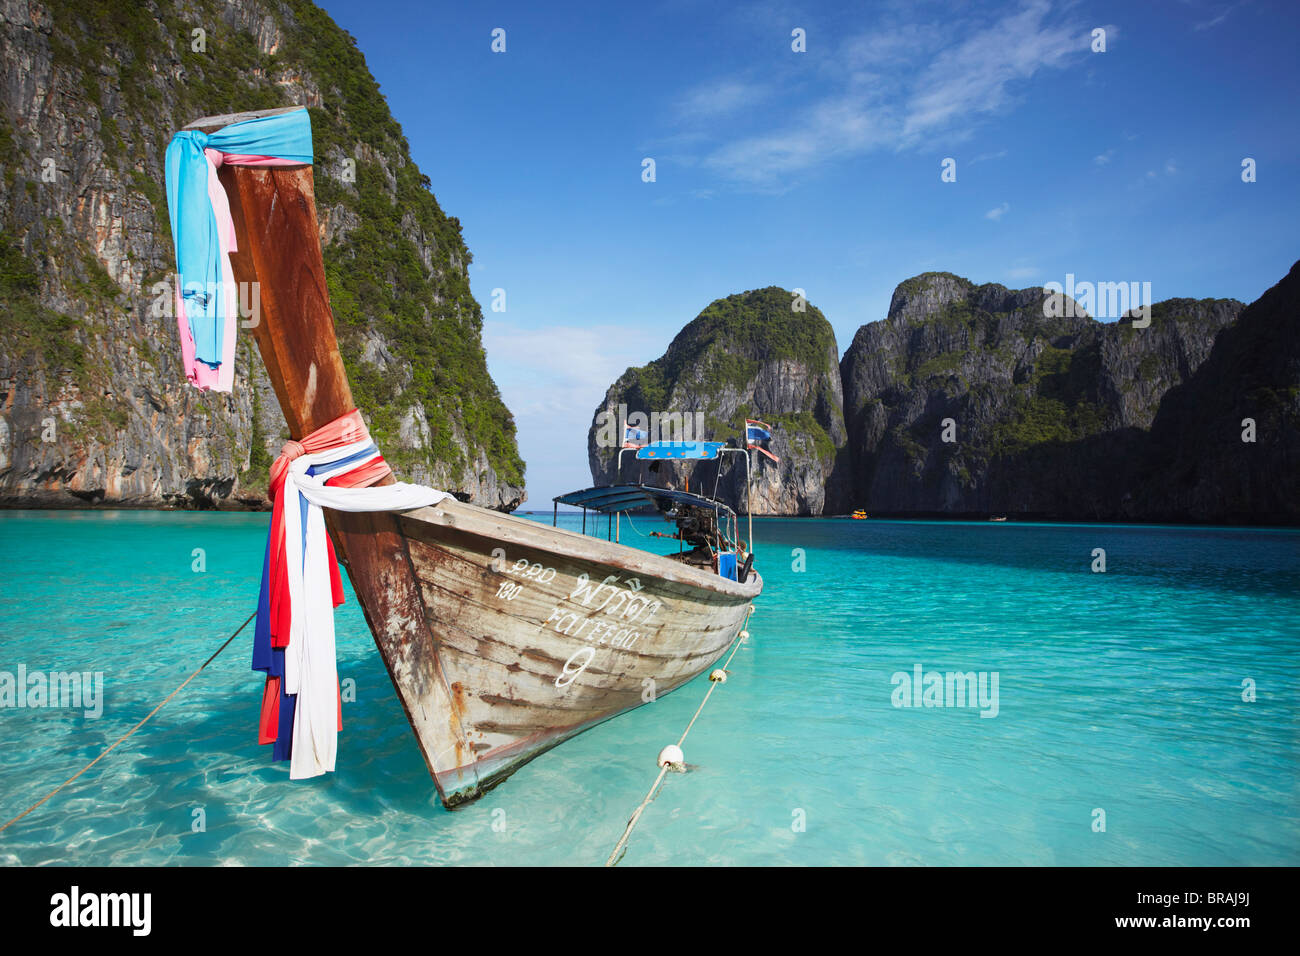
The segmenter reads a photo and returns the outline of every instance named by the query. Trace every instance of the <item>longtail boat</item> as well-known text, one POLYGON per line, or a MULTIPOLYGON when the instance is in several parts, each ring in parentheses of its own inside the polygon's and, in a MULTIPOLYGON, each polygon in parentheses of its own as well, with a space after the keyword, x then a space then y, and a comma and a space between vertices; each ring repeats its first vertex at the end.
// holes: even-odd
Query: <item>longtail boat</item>
MULTIPOLYGON (((711 550, 696 532, 693 549, 668 557, 447 498, 413 511, 351 513, 326 509, 327 526, 444 806, 453 807, 477 798, 535 757, 587 729, 649 701, 687 682, 716 662, 737 637, 763 584, 746 549, 713 526, 716 559, 711 565, 692 558, 711 550)), ((238 246, 230 255, 234 281, 260 287, 260 320, 251 328, 293 440, 297 441, 355 408, 335 336, 315 205, 311 165, 261 167, 226 164, 217 171, 228 201, 238 246)), ((575 504, 614 514, 650 506, 696 527, 707 512, 722 515, 720 502, 636 485, 602 496, 598 488, 576 493, 575 504)), ((273 110, 202 118, 184 128, 209 133, 243 120, 285 112, 273 110)))

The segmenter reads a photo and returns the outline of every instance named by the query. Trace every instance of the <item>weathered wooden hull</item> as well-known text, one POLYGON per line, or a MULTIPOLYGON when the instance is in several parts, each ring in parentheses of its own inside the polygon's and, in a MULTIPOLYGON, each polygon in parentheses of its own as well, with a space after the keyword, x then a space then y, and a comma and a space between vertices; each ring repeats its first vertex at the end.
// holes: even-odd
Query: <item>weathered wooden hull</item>
MULTIPOLYGON (((757 574, 744 586, 655 555, 458 502, 448 501, 407 514, 327 512, 327 525, 444 804, 451 806, 473 799, 542 752, 587 728, 674 689, 715 662, 742 627, 750 601, 762 587, 757 574)), ((218 172, 229 197, 239 250, 230 257, 236 281, 259 284, 260 315, 252 330, 293 438, 300 438, 354 408, 329 309, 310 167, 260 168, 225 165, 218 172)), ((215 129, 231 119, 220 116, 191 124, 191 128, 215 129)))
POLYGON ((757 575, 743 586, 665 558, 528 521, 452 502, 403 515, 400 519, 427 622, 436 645, 455 719, 420 743, 445 804, 454 805, 477 796, 541 752, 594 725, 674 690, 718 660, 744 625, 751 601, 762 588, 757 575))

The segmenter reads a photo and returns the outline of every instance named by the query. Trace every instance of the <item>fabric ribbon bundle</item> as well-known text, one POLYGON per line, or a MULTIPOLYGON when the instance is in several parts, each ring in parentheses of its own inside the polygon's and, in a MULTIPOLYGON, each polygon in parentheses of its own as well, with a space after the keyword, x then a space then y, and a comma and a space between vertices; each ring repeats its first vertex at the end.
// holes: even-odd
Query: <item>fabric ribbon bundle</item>
MULTIPOLYGON (((392 473, 371 439, 358 411, 353 410, 297 441, 287 442, 271 469, 269 493, 273 504, 254 639, 253 668, 267 674, 259 726, 259 743, 274 744, 273 760, 290 760, 290 778, 310 778, 334 769, 341 721, 341 702, 336 664, 333 611, 344 599, 335 553, 326 529, 322 507, 351 512, 403 511, 437 503, 450 495, 427 487, 401 483, 375 485, 392 473)), ((308 111, 300 109, 233 123, 211 133, 192 130, 177 132, 166 152, 167 197, 177 256, 177 318, 187 379, 198 388, 231 391, 238 302, 229 256, 237 247, 228 199, 216 173, 221 164, 260 166, 310 165, 313 157, 308 111)))
POLYGON ((334 550, 325 528, 323 507, 352 512, 401 511, 430 505, 451 496, 444 492, 408 483, 374 486, 391 471, 370 438, 358 411, 354 410, 296 442, 288 442, 272 466, 269 492, 274 501, 254 640, 253 669, 267 672, 259 731, 259 744, 274 743, 273 760, 290 759, 290 777, 298 780, 334 770, 341 711, 335 652, 333 609, 344 601, 334 550))
POLYGON ((189 382, 202 390, 232 391, 239 300, 238 289, 230 271, 229 254, 238 250, 228 200, 217 176, 217 167, 224 164, 255 166, 311 165, 313 158, 310 119, 306 108, 238 122, 211 133, 194 130, 178 131, 167 148, 165 160, 167 198, 177 257, 175 297, 184 368, 189 382))

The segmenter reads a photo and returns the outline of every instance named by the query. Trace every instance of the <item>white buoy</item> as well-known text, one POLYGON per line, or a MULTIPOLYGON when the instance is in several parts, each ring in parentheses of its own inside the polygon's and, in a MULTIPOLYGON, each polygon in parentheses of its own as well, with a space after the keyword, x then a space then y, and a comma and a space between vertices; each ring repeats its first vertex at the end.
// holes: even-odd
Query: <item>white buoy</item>
POLYGON ((750 634, 747 629, 745 629, 740 631, 738 636, 742 642, 748 641, 750 634))
POLYGON ((684 769, 685 763, 683 752, 679 746, 675 745, 667 745, 661 751, 658 756, 657 765, 661 767, 667 766, 675 770, 679 770, 684 769))
POLYGON ((727 674, 725 670, 721 669, 714 669, 709 676, 710 681, 719 682, 725 682, 727 679, 727 674))

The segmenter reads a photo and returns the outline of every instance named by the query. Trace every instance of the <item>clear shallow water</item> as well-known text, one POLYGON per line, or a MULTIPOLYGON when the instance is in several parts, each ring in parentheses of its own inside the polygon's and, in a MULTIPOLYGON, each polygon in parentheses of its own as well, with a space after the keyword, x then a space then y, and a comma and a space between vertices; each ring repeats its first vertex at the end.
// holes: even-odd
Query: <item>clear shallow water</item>
MULTIPOLYGON (((715 693, 684 747, 693 772, 671 776, 635 831, 625 864, 1300 864, 1300 532, 1232 529, 768 519, 754 523, 765 590, 729 682, 715 693), (894 708, 892 674, 924 670, 998 672, 998 716, 982 719, 977 708, 894 708), (1091 574, 1092 550, 1106 549, 1107 574, 1091 574), (1254 704, 1241 700, 1246 677, 1258 687, 1254 704), (1096 808, 1106 812, 1106 833, 1091 829, 1096 808), (806 570, 791 569, 800 548, 806 570)), ((338 614, 340 676, 356 680, 358 701, 347 704, 337 774, 296 783, 254 742, 262 676, 250 671, 248 630, 140 732, 50 802, 0 836, 0 864, 253 864, 318 863, 602 864, 655 774, 654 755, 680 735, 708 685, 704 680, 590 731, 536 760, 477 803, 451 814, 441 807, 351 590, 338 614), (191 832, 196 808, 206 815, 206 832, 191 832)), ((212 652, 253 608, 267 516, 130 512, 0 512, 0 671, 102 670, 106 704, 99 720, 61 709, 0 709, 0 823, 20 812, 132 726, 212 652), (192 570, 194 548, 204 548, 205 572, 192 570)))

